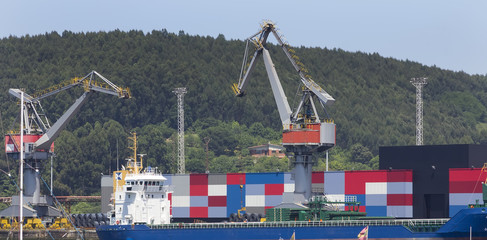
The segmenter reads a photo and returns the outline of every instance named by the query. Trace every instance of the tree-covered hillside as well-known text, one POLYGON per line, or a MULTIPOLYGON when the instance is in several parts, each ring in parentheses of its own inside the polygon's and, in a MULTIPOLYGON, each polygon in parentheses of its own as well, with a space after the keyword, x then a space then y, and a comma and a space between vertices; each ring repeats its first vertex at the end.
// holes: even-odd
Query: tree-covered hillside
MULTIPOLYGON (((125 159, 129 153, 126 149, 128 132, 137 131, 140 138, 139 152, 147 154, 148 163, 166 172, 175 172, 176 95, 172 92, 175 87, 186 87, 185 106, 187 170, 193 172, 205 172, 206 165, 205 139, 209 139, 208 165, 211 172, 244 171, 288 170, 287 160, 267 159, 258 161, 249 157, 247 147, 268 142, 280 143, 281 124, 262 61, 255 70, 244 98, 236 98, 229 86, 238 80, 245 43, 237 40, 226 40, 223 35, 216 37, 190 36, 182 32, 176 34, 161 30, 145 34, 140 31, 123 32, 119 31, 91 33, 55 32, 37 36, 12 37, 0 39, 0 105, 2 131, 11 130, 19 109, 16 100, 8 94, 8 88, 24 88, 27 93, 32 93, 72 78, 84 76, 92 70, 96 70, 116 84, 130 88, 134 98, 122 101, 115 97, 98 93, 93 95, 56 141, 55 186, 59 194, 90 194, 99 190, 99 173, 107 174, 116 168, 117 151, 120 159, 125 159)), ((410 145, 415 143, 415 90, 409 81, 413 77, 428 77, 428 84, 424 89, 424 144, 487 143, 487 93, 487 77, 443 70, 408 61, 400 61, 375 54, 345 52, 339 49, 329 49, 296 47, 296 53, 309 70, 312 78, 336 99, 336 103, 326 110, 337 125, 337 146, 331 154, 331 167, 335 169, 362 169, 376 166, 379 146, 394 145, 410 145)), ((299 78, 278 46, 271 45, 271 54, 291 106, 295 106, 298 100, 299 78)), ((54 122, 80 95, 83 89, 73 89, 55 95, 41 101, 49 117, 54 122)), ((7 171, 16 165, 1 154, 0 168, 7 171)), ((318 155, 317 169, 323 169, 322 156, 318 155)))

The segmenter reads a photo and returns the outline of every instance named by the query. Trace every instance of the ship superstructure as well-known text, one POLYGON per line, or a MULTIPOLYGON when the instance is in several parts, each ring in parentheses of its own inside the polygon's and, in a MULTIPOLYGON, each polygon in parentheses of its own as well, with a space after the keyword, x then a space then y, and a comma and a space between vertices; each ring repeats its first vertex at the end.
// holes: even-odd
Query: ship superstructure
POLYGON ((130 139, 134 142, 132 148, 134 152, 133 158, 128 159, 128 163, 123 170, 114 172, 113 178, 114 182, 114 190, 112 202, 112 209, 109 214, 110 218, 110 225, 152 224, 169 224, 171 219, 170 210, 171 205, 169 198, 171 193, 169 186, 165 185, 166 178, 156 169, 149 166, 143 170, 142 155, 137 155, 136 150, 136 146, 137 142, 135 133, 133 133, 133 137, 130 139), (136 160, 138 156, 141 160, 136 160))

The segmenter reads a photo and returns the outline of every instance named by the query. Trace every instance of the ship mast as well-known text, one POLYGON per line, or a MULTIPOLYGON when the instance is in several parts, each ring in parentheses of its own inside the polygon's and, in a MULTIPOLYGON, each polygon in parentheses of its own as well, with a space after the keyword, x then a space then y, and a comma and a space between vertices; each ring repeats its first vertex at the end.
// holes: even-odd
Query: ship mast
POLYGON ((137 139, 136 132, 132 132, 132 137, 129 137, 129 140, 131 140, 132 144, 133 145, 129 146, 129 149, 133 150, 133 157, 131 160, 135 161, 133 163, 129 163, 127 167, 129 171, 135 174, 136 174, 140 173, 142 166, 142 157, 139 164, 137 160, 137 139))

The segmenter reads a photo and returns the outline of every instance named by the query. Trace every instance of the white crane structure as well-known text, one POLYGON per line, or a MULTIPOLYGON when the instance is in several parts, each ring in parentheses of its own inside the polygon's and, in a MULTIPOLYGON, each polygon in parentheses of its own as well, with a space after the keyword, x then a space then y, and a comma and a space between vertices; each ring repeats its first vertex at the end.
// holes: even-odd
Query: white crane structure
POLYGON ((184 174, 185 172, 185 162, 184 141, 184 96, 187 92, 185 87, 180 87, 182 88, 177 88, 172 92, 177 95, 178 117, 178 162, 177 160, 178 166, 178 173, 180 174, 184 174))
POLYGON ((427 84, 426 80, 428 79, 424 77, 419 77, 421 78, 412 78, 410 82, 416 87, 416 145, 420 146, 423 145, 423 107, 422 92, 423 86, 427 84))
POLYGON ((246 87, 258 59, 262 56, 281 120, 283 129, 283 146, 290 152, 294 153, 294 164, 295 194, 303 195, 306 200, 312 196, 311 185, 312 167, 313 163, 312 154, 315 152, 321 152, 327 150, 335 145, 335 136, 336 128, 334 122, 328 118, 320 119, 316 106, 324 107, 333 103, 336 100, 310 78, 308 71, 304 66, 289 45, 278 32, 274 23, 270 21, 264 21, 260 31, 248 38, 238 84, 234 84, 232 88, 235 94, 240 97, 245 95, 246 91, 246 87), (301 99, 296 109, 291 109, 272 61, 267 45, 267 38, 271 32, 277 40, 280 46, 296 71, 300 81, 303 86, 301 99), (253 56, 249 56, 249 48, 251 44, 255 47, 253 56), (319 105, 315 104, 316 99, 319 105))
POLYGON ((90 95, 94 92, 101 92, 117 96, 120 98, 130 98, 130 92, 128 88, 120 88, 94 70, 82 78, 74 78, 32 95, 30 95, 19 89, 9 89, 10 94, 22 100, 24 106, 22 112, 20 120, 23 124, 19 132, 13 133, 13 132, 5 134, 5 151, 8 156, 16 160, 20 158, 22 152, 25 163, 24 166, 24 175, 23 180, 25 184, 24 191, 26 201, 33 205, 46 205, 46 199, 40 197, 40 173, 43 161, 47 160, 53 153, 53 143, 60 133, 67 125, 80 109, 83 104, 86 103, 90 95), (82 86, 85 91, 52 126, 48 120, 40 102, 41 99, 76 86, 82 86))

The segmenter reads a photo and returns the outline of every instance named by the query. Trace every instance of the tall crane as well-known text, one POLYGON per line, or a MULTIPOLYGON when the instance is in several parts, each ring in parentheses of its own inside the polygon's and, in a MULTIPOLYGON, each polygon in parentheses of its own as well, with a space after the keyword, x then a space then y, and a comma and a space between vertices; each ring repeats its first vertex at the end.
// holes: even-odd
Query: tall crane
MULTIPOLYGON (((86 103, 90 95, 94 92, 99 92, 114 95, 120 98, 126 99, 131 97, 129 89, 119 87, 94 70, 82 78, 74 78, 31 95, 24 93, 23 119, 19 120, 24 122, 24 129, 19 130, 24 132, 23 143, 20 142, 20 132, 14 133, 13 132, 5 134, 5 150, 9 157, 15 159, 19 159, 20 155, 21 144, 24 144, 24 160, 27 166, 24 169, 24 177, 25 189, 24 193, 27 199, 32 205, 41 204, 45 204, 46 199, 41 199, 40 192, 40 171, 43 161, 48 159, 53 153, 53 143, 60 133, 80 109, 83 104, 86 103), (42 107, 40 100, 52 95, 77 86, 83 86, 84 92, 66 112, 51 126, 42 107)), ((19 89, 9 89, 10 94, 20 99, 23 90, 19 89)))
POLYGON ((237 97, 241 97, 245 95, 248 82, 259 58, 262 56, 283 127, 283 145, 288 152, 294 153, 294 164, 295 194, 304 196, 305 200, 311 198, 311 181, 313 160, 311 155, 315 152, 322 152, 334 146, 336 142, 336 127, 333 121, 327 118, 321 119, 318 114, 316 100, 323 109, 327 106, 334 103, 335 99, 316 83, 312 79, 308 74, 307 70, 296 55, 294 51, 279 33, 274 23, 270 21, 264 21, 261 26, 261 30, 247 39, 245 52, 239 79, 238 83, 235 83, 232 88, 237 97), (267 39, 270 33, 272 33, 297 73, 302 84, 301 99, 297 107, 293 111, 290 107, 271 58, 267 44, 267 39), (255 48, 251 57, 248 50, 252 44, 255 48))

